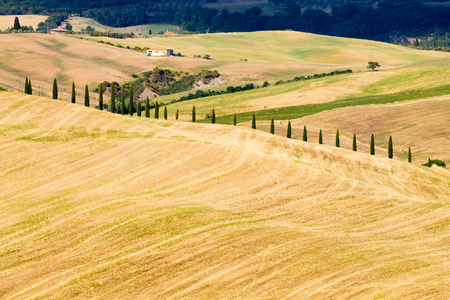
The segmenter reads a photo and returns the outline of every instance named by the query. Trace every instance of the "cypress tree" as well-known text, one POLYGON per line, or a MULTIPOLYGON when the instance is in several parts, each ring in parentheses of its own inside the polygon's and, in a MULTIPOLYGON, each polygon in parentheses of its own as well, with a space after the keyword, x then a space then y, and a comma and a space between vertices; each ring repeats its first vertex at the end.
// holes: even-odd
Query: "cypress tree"
POLYGON ((159 119, 159 104, 157 100, 155 103, 155 110, 154 117, 155 119, 159 119))
POLYGON ((236 114, 234 114, 233 119, 233 124, 235 127, 237 123, 237 119, 236 114))
POLYGON ((274 134, 274 129, 275 131, 274 126, 274 122, 273 118, 271 118, 270 133, 273 134, 274 134))
POLYGON ((126 114, 125 113, 125 98, 124 93, 122 93, 121 102, 121 108, 120 110, 122 115, 126 114))
POLYGON ((76 97, 75 88, 75 84, 73 81, 72 86, 71 99, 71 103, 75 104, 76 102, 76 97))
POLYGON ((103 110, 103 91, 102 84, 100 84, 99 89, 99 110, 103 110))
POLYGON ((164 119, 167 120, 168 115, 167 108, 168 107, 164 106, 164 119))
POLYGON ((292 122, 288 121, 287 132, 287 138, 291 138, 291 123, 292 122))
POLYGON ((29 86, 28 81, 28 77, 26 77, 24 88, 24 92, 25 94, 29 94, 28 91, 28 84, 29 86))
POLYGON ((141 103, 142 102, 138 101, 137 108, 137 116, 140 117, 141 117, 141 103))
POLYGON ((89 107, 90 103, 89 93, 88 86, 86 83, 85 90, 85 106, 88 107, 89 107))
POLYGON ((322 131, 320 128, 319 135, 319 142, 318 140, 319 144, 323 144, 322 131))
POLYGON ((134 105, 133 101, 134 97, 133 92, 133 87, 131 87, 130 91, 129 108, 129 112, 130 116, 133 116, 134 112, 134 105))
POLYGON ((388 158, 392 159, 393 157, 393 147, 392 138, 390 135, 388 145, 388 158))
POLYGON ((18 17, 16 16, 14 20, 14 22, 13 29, 15 30, 19 30, 21 27, 18 17))
POLYGON ((145 117, 148 118, 150 117, 150 109, 149 99, 148 95, 146 99, 145 110, 145 117))
POLYGON ((111 113, 115 113, 116 108, 115 105, 115 91, 114 82, 111 86, 111 94, 110 107, 110 111, 111 113))
POLYGON ((256 117, 254 113, 252 116, 252 129, 256 129, 256 117))
POLYGON ((28 81, 28 94, 31 95, 32 95, 32 84, 30 78, 28 81))
POLYGON ((307 142, 307 131, 306 126, 304 126, 303 133, 303 141, 306 142, 307 142))
POLYGON ((179 111, 177 108, 175 115, 175 119, 178 120, 179 116, 179 111))
POLYGON ((412 158, 411 149, 409 146, 408 153, 408 162, 411 163, 412 162, 412 158))
POLYGON ((192 111, 192 122, 195 122, 196 121, 196 117, 195 106, 193 106, 192 111))
POLYGON ((429 156, 428 161, 428 167, 431 167, 431 160, 429 156))
POLYGON ((53 82, 52 97, 54 99, 58 99, 58 92, 57 79, 55 78, 53 82))
POLYGON ((338 129, 336 134, 336 138, 335 145, 336 147, 340 147, 340 142, 339 133, 339 129, 338 129))
POLYGON ((375 155, 375 147, 374 140, 374 136, 372 133, 371 137, 370 148, 370 155, 375 155))
POLYGON ((355 151, 356 153, 357 149, 356 134, 357 133, 354 133, 353 138, 353 148, 352 146, 353 150, 354 151, 355 151))
POLYGON ((215 125, 215 109, 213 109, 212 112, 212 119, 211 117, 212 121, 211 119, 213 125, 214 123, 215 125))

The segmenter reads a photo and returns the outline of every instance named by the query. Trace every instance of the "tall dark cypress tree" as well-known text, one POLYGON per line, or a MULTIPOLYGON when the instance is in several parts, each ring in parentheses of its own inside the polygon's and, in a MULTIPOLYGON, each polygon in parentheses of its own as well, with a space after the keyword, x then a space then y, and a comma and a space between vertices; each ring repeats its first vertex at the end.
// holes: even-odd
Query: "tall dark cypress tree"
POLYGON ((178 120, 179 118, 179 111, 177 108, 175 115, 175 119, 178 120))
POLYGON ((99 89, 99 110, 103 110, 103 87, 101 83, 100 82, 99 89))
POLYGON ((159 119, 159 104, 157 100, 155 103, 155 108, 154 117, 155 119, 159 119))
POLYGON ((274 126, 274 120, 275 119, 271 118, 270 131, 271 134, 274 134, 274 129, 275 131, 274 126))
POLYGON ((254 113, 252 116, 252 129, 256 129, 256 117, 254 113))
POLYGON ((412 161, 412 156, 411 149, 409 146, 408 153, 408 162, 411 163, 412 161))
POLYGON ((292 131, 291 127, 291 123, 292 122, 288 121, 287 132, 287 138, 291 138, 292 131))
POLYGON ((339 132, 339 128, 336 133, 336 138, 335 145, 336 147, 340 147, 340 141, 339 132))
POLYGON ((236 114, 234 114, 233 119, 233 125, 236 126, 237 124, 237 119, 236 114))
POLYGON ((32 84, 30 79, 29 78, 28 85, 28 94, 31 95, 32 95, 32 84))
POLYGON ((21 24, 20 26, 19 18, 16 16, 14 20, 13 30, 14 28, 14 30, 18 30, 21 29, 21 24))
POLYGON ((320 128, 319 135, 319 142, 318 140, 319 144, 323 144, 322 131, 320 128))
POLYGON ((431 160, 429 156, 428 161, 428 167, 431 167, 432 163, 431 165, 431 160))
POLYGON ((58 90, 57 79, 55 78, 53 82, 52 97, 54 99, 58 99, 58 90))
POLYGON ((196 122, 196 115, 195 106, 193 106, 192 111, 192 122, 196 122))
POLYGON ((73 81, 72 85, 71 98, 71 103, 75 104, 76 102, 76 95, 75 88, 75 84, 73 81))
POLYGON ((215 124, 216 121, 215 110, 214 108, 212 111, 212 115, 211 119, 213 120, 211 120, 212 124, 215 124))
POLYGON ((372 133, 371 137, 370 148, 370 155, 375 155, 375 147, 374 140, 374 136, 372 133))
POLYGON ((29 84, 28 81, 28 77, 26 77, 24 88, 24 92, 25 94, 29 94, 28 89, 29 84))
POLYGON ((304 126, 303 133, 303 141, 306 142, 307 142, 307 131, 306 126, 304 126))
POLYGON ((352 146, 353 151, 355 151, 356 153, 357 149, 356 134, 357 133, 354 133, 353 138, 353 148, 352 146))
POLYGON ((124 93, 122 93, 121 102, 121 108, 120 110, 122 115, 126 114, 125 113, 125 97, 124 93))
POLYGON ((134 97, 133 92, 133 87, 131 87, 130 91, 129 108, 129 112, 130 116, 133 116, 134 112, 134 105, 133 101, 134 97))
POLYGON ((392 138, 390 135, 388 145, 388 158, 392 159, 393 157, 393 145, 392 138))
POLYGON ((116 109, 115 102, 115 87, 114 82, 111 86, 111 94, 110 107, 110 111, 111 113, 115 113, 116 109))
POLYGON ((85 106, 88 107, 90 106, 90 102, 89 91, 88 86, 86 83, 85 90, 85 106))
POLYGON ((137 108, 137 116, 140 117, 141 117, 141 103, 142 102, 138 101, 137 108))
POLYGON ((149 99, 148 95, 146 99, 145 110, 145 117, 148 118, 150 117, 150 108, 149 99))
POLYGON ((167 120, 168 116, 167 106, 164 106, 164 119, 167 120))

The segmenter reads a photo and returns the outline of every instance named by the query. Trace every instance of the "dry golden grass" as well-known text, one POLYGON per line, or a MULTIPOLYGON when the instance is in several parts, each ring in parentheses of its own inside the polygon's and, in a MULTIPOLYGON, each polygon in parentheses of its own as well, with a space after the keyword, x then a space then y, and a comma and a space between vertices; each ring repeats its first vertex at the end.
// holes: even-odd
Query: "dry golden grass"
POLYGON ((379 298, 449 298, 449 231, 450 173, 445 169, 424 167, 336 148, 291 140, 257 131, 228 126, 208 125, 130 118, 53 100, 2 91, 0 95, 0 153, 1 159, 0 204, 0 297, 4 299, 28 299, 101 298, 105 299, 254 298, 258 299, 379 298))
POLYGON ((38 15, 3 15, 1 16, 0 17, 0 30, 4 30, 9 28, 13 28, 14 24, 14 20, 16 16, 19 18, 19 22, 21 26, 32 26, 35 30, 40 22, 44 22, 47 20, 48 16, 38 15))

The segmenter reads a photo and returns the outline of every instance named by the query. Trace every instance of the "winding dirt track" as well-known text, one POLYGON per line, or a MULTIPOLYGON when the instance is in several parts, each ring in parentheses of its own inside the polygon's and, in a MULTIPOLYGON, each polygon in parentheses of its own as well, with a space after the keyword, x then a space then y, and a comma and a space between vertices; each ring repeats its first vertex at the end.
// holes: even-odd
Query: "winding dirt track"
POLYGON ((332 147, 300 142, 243 128, 130 118, 49 99, 6 92, 0 92, 0 270, 0 299, 61 298, 147 299, 216 298, 298 299, 345 298, 449 298, 450 258, 449 212, 450 192, 450 173, 445 169, 423 167, 332 147))

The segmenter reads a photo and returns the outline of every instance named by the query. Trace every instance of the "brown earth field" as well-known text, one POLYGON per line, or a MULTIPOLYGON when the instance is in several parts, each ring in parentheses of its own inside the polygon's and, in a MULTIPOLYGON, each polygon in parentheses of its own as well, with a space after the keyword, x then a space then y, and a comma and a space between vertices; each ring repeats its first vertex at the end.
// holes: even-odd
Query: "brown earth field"
MULTIPOLYGON (((443 168, 422 166, 334 147, 285 138, 260 131, 231 126, 132 118, 55 100, 11 92, 0 92, 0 283, 0 298, 5 299, 198 299, 446 299, 450 298, 450 172, 443 168)), ((328 113, 331 120, 338 120, 340 111, 328 113)), ((400 112, 402 106, 393 104, 392 110, 400 112)), ((406 104, 421 106, 421 101, 406 104)), ((357 120, 348 127, 356 126, 357 120)))

